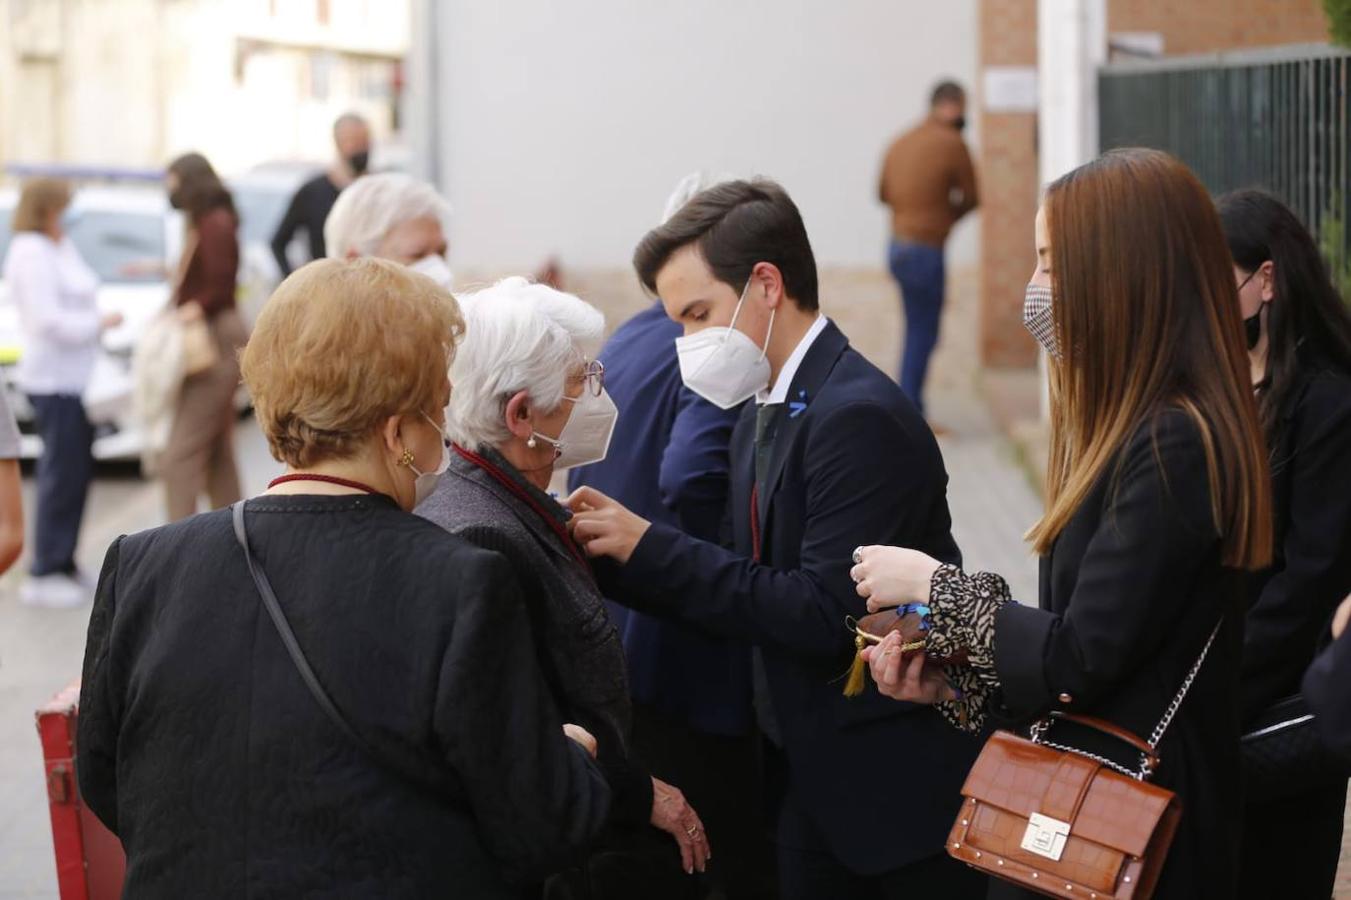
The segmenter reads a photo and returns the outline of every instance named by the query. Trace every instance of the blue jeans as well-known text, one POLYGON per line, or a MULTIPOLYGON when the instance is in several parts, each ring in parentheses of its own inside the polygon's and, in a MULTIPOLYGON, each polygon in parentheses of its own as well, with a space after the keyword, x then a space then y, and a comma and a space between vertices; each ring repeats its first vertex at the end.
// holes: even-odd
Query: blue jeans
POLYGON ((905 322, 904 342, 899 379, 900 387, 923 414, 924 408, 922 394, 930 357, 937 342, 945 289, 945 265, 943 248, 896 240, 891 243, 889 255, 890 270, 901 290, 905 322))
POLYGON ((75 553, 93 468, 92 447, 94 432, 88 420, 80 397, 72 395, 28 395, 44 447, 36 467, 36 501, 35 544, 31 569, 31 575, 76 574, 75 553))

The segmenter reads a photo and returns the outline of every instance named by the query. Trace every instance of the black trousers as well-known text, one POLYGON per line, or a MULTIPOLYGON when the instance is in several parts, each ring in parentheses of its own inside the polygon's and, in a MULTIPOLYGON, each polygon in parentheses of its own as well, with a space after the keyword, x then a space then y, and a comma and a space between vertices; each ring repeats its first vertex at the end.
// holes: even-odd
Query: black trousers
POLYGON ((834 858, 821 837, 795 801, 790 790, 782 805, 778 826, 778 868, 783 900, 945 900, 984 900, 989 886, 987 877, 950 857, 943 851, 888 872, 872 876, 859 875, 846 868, 834 858))
POLYGON ((754 900, 775 897, 774 868, 764 796, 759 734, 731 737, 700 732, 678 719, 653 708, 634 703, 634 744, 637 755, 653 776, 680 789, 704 823, 713 857, 705 883, 709 896, 731 900, 754 900))
POLYGON ((75 553, 93 467, 92 453, 93 429, 87 417, 80 397, 71 394, 29 395, 29 400, 34 409, 38 432, 43 442, 43 451, 36 468, 36 504, 35 543, 31 575, 75 574, 75 553))
POLYGON ((1328 900, 1332 893, 1340 856, 1347 795, 1347 782, 1340 781, 1320 789, 1278 800, 1247 805, 1244 814, 1242 869, 1240 897, 1254 900, 1279 897, 1283 900, 1328 900))

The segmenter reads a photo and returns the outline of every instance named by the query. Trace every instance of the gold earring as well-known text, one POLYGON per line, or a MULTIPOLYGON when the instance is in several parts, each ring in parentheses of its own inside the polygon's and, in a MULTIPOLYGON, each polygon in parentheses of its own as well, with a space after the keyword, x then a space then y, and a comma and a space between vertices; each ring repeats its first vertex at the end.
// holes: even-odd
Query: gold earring
POLYGON ((402 452, 398 460, 398 464, 405 467, 410 467, 413 463, 415 459, 414 455, 411 449, 405 448, 402 452))

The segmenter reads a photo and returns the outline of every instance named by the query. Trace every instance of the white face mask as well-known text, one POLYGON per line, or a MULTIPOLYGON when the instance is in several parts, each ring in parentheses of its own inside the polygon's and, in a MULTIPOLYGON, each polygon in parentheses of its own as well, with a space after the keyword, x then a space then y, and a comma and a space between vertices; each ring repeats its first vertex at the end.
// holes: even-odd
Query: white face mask
POLYGON ((772 330, 774 314, 772 309, 766 337, 766 348, 760 347, 747 335, 734 327, 745 300, 751 283, 748 278, 729 326, 707 328, 692 335, 680 337, 675 340, 683 384, 692 391, 722 409, 730 409, 768 387, 771 368, 765 354, 772 330))
POLYGON ((453 273, 444 257, 438 254, 429 254, 408 265, 410 269, 428 277, 445 289, 449 290, 453 283, 453 273))
POLYGON ((617 418, 617 408, 604 388, 598 397, 587 388, 579 398, 563 396, 563 400, 573 404, 572 412, 556 440, 534 431, 534 437, 552 445, 555 449, 554 469, 560 470, 599 462, 606 457, 617 418))
POLYGON ((450 462, 449 448, 451 441, 442 428, 429 416, 423 413, 424 417, 440 434, 442 441, 441 459, 437 467, 433 470, 425 472, 418 470, 414 464, 410 463, 409 468, 415 475, 415 507, 421 505, 434 491, 441 478, 448 469, 450 462))

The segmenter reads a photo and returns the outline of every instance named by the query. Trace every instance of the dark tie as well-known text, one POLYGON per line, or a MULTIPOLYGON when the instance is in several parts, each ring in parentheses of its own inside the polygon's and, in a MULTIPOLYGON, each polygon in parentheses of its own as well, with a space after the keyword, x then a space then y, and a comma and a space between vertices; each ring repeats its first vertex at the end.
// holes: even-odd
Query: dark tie
MULTIPOLYGON (((768 474, 768 467, 784 404, 764 404, 757 407, 754 451, 755 455, 755 489, 752 494, 752 508, 750 512, 756 560, 760 555, 759 538, 760 530, 758 500, 761 489, 769 490, 764 482, 768 474)), ((776 745, 781 746, 782 739, 770 694, 761 651, 757 646, 753 651, 753 703, 758 724, 762 732, 776 745)))
POLYGON ((766 471, 784 407, 783 403, 758 405, 756 415, 755 450, 755 480, 757 485, 763 488, 769 488, 764 483, 767 473, 766 471))

